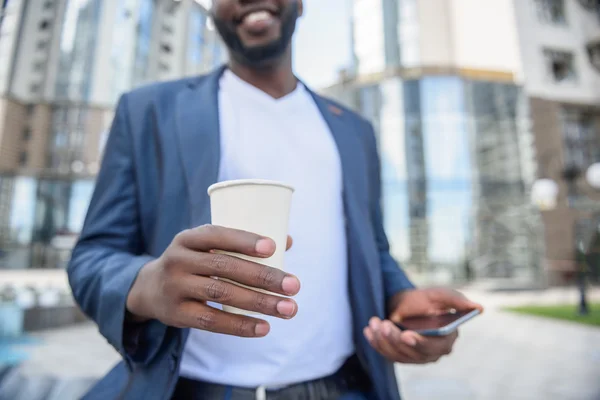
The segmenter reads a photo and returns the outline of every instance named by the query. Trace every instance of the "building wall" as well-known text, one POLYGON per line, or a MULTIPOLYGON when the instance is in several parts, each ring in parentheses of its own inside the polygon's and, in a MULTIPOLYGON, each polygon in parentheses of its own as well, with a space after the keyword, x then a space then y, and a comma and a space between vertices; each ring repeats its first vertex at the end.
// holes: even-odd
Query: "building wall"
POLYGON ((109 107, 114 104, 120 91, 129 87, 128 82, 131 78, 131 69, 132 47, 135 31, 135 20, 133 12, 136 1, 103 1, 98 24, 94 29, 98 38, 93 56, 94 64, 89 77, 92 83, 90 101, 98 105, 109 107), (119 85, 119 80, 125 80, 124 84, 119 85))
MULTIPOLYGON (((397 0, 396 6, 398 14, 396 31, 385 29, 386 3, 355 0, 354 5, 355 85, 361 86, 359 108, 374 124, 380 136, 384 176, 388 185, 398 178, 398 194, 386 209, 394 254, 409 265, 425 264, 431 268, 444 263, 433 253, 443 247, 434 243, 444 217, 436 211, 436 188, 449 182, 436 175, 435 163, 451 159, 461 146, 467 146, 470 175, 460 181, 467 184, 471 202, 447 198, 454 205, 464 204, 464 211, 455 210, 453 215, 468 214, 468 250, 471 266, 478 275, 496 277, 519 276, 537 280, 543 279, 540 271, 521 267, 548 264, 551 283, 564 280, 566 272, 573 272, 575 241, 581 230, 582 212, 597 208, 599 197, 580 180, 581 192, 577 198, 578 212, 569 211, 566 198, 567 189, 562 181, 559 209, 543 214, 543 224, 538 213, 529 203, 529 191, 536 178, 548 177, 560 182, 563 166, 576 160, 584 170, 591 163, 600 161, 600 73, 589 60, 587 45, 600 40, 599 10, 587 10, 577 0, 564 0, 564 17, 543 11, 539 6, 550 2, 539 0, 397 0), (575 79, 558 79, 565 69, 558 63, 550 64, 547 50, 572 53, 575 79), (429 126, 434 126, 439 121, 440 142, 456 133, 458 137, 443 149, 433 150, 429 126), (389 35, 396 36, 400 55, 396 64, 385 53, 389 35), (596 119, 596 129, 572 121, 578 115, 596 119), (468 136, 458 135, 462 123, 468 136), (429 103, 427 99, 436 97, 440 104, 429 103), (462 85, 452 86, 451 81, 462 81, 462 85), (404 201, 406 209, 396 210, 404 201), (400 76, 402 83, 392 82, 400 76)), ((349 105, 355 100, 348 92, 349 82, 344 80, 343 89, 332 87, 329 92, 346 98, 349 105)))
POLYGON ((352 12, 353 14, 353 33, 354 51, 357 62, 357 74, 366 74, 380 71, 388 67, 385 55, 385 48, 384 7, 384 0, 354 0, 352 12))
POLYGON ((47 105, 27 106, 19 102, 0 98, 0 173, 29 173, 42 170, 46 166, 48 133, 50 124, 50 109, 47 105))
POLYGON ((525 94, 520 86, 503 82, 480 81, 454 75, 424 76, 416 78, 399 76, 386 78, 374 84, 364 85, 347 82, 322 92, 337 98, 343 97, 347 105, 357 104, 356 109, 372 122, 377 132, 382 165, 384 221, 393 254, 418 282, 433 284, 446 284, 466 279, 467 275, 482 277, 502 277, 535 280, 543 250, 536 241, 535 230, 540 224, 530 206, 526 190, 524 165, 533 166, 532 152, 521 154, 521 131, 529 121, 522 109, 525 103, 525 94))
MULTIPOLYGON (((517 30, 517 24, 514 5, 514 0, 453 0, 449 9, 450 15, 450 36, 453 40, 453 61, 461 68, 509 72, 513 74, 517 83, 522 83, 522 67, 517 30)), ((515 0, 522 3, 530 0, 515 0)))
POLYGON ((26 155, 27 161, 21 172, 32 173, 42 170, 46 167, 48 154, 49 140, 49 128, 51 125, 51 107, 47 104, 39 104, 31 108, 33 109, 31 118, 25 118, 24 131, 21 133, 23 146, 23 151, 26 155), (27 134, 24 132, 29 132, 29 139, 26 139, 27 134))
POLYGON ((25 4, 25 0, 11 0, 3 11, 5 12, 0 29, 0 96, 4 95, 9 90, 11 79, 11 74, 14 61, 14 56, 19 40, 20 23, 23 16, 25 4))
MULTIPOLYGON (((544 227, 543 233, 546 244, 546 255, 549 271, 550 281, 554 283, 564 281, 566 277, 576 271, 575 259, 576 239, 575 227, 578 219, 590 219, 600 200, 600 195, 587 185, 583 179, 578 180, 577 185, 580 195, 581 209, 575 210, 569 208, 567 199, 568 189, 566 182, 562 179, 561 172, 565 164, 566 153, 564 127, 564 116, 565 104, 546 99, 533 97, 529 99, 531 113, 532 129, 535 139, 535 146, 537 150, 537 161, 539 165, 540 177, 551 179, 558 183, 560 189, 557 209, 543 213, 544 227), (587 202, 589 209, 585 211, 587 202)), ((596 144, 589 144, 597 149, 600 142, 600 110, 596 109, 596 144)), ((582 107, 578 105, 569 106, 589 111, 590 107, 582 107)))
POLYGON ((24 16, 19 37, 18 48, 16 55, 16 63, 13 77, 11 95, 23 102, 41 101, 43 98, 48 60, 53 50, 53 37, 56 31, 55 27, 56 13, 60 8, 60 2, 47 3, 42 1, 26 1, 24 8, 24 16), (50 3, 50 7, 45 6, 50 3))
MULTIPOLYGON (((418 21, 419 34, 416 39, 418 40, 420 57, 410 66, 435 66, 450 67, 456 65, 455 56, 455 51, 457 44, 452 29, 452 17, 451 12, 452 0, 416 0, 417 7, 416 10, 418 21)), ((403 41, 404 45, 407 45, 407 41, 403 41)))
MULTIPOLYGON (((56 85, 59 74, 63 68, 61 65, 61 48, 63 40, 62 33, 64 29, 67 7, 69 3, 67 0, 55 0, 53 9, 52 36, 50 42, 46 60, 44 89, 43 100, 47 102, 53 101, 56 97, 56 85)), ((27 70, 15 71, 15 73, 21 75, 19 79, 28 79, 27 74, 27 70)), ((32 58, 32 53, 27 57, 32 58)))
POLYGON ((41 268, 64 267, 65 251, 53 247, 53 239, 61 235, 77 235, 81 227, 94 186, 94 177, 98 170, 105 140, 114 115, 114 107, 120 94, 139 85, 203 73, 225 60, 226 55, 215 31, 207 22, 206 10, 192 0, 131 0, 115 1, 93 0, 57 0, 50 2, 34 0, 10 0, 11 10, 3 20, 0 38, 0 161, 0 243, 4 253, 0 260, 0 268, 41 268))
POLYGON ((513 0, 426 0, 379 1, 354 0, 354 23, 353 39, 358 66, 357 70, 359 75, 383 71, 387 68, 400 67, 408 68, 421 67, 447 68, 499 71, 511 74, 517 81, 522 74, 513 0), (389 18, 390 14, 397 18, 389 18))
POLYGON ((89 103, 108 108, 113 106, 121 93, 134 87, 156 81, 166 80, 204 73, 225 60, 226 55, 216 32, 206 21, 206 10, 193 0, 180 1, 166 0, 159 1, 149 0, 99 1, 56 0, 52 2, 13 0, 3 24, 3 33, 0 37, 0 53, 7 56, 0 58, 0 86, 8 94, 8 82, 12 82, 11 96, 24 103, 61 100, 89 103), (200 27, 192 26, 193 16, 203 20, 200 27), (198 46, 198 57, 192 59, 193 44, 198 46), (193 43, 192 28, 202 37, 193 43), (10 60, 14 60, 16 68, 11 68, 10 60), (21 31, 28 34, 19 35, 21 31))
POLYGON ((600 25, 598 21, 598 14, 584 9, 578 1, 570 0, 564 0, 566 22, 562 24, 545 22, 541 21, 533 0, 514 0, 517 18, 521 55, 523 62, 525 83, 527 91, 531 96, 565 102, 596 104, 600 103, 600 73, 592 67, 587 54, 586 45, 591 40, 600 38, 600 25), (553 49, 573 53, 576 72, 576 81, 557 83, 550 76, 544 54, 543 49, 553 49))
POLYGON ((25 107, 15 102, 0 98, 0 170, 7 171, 14 170, 19 164, 19 156, 21 149, 21 133, 23 129, 25 118, 25 107))

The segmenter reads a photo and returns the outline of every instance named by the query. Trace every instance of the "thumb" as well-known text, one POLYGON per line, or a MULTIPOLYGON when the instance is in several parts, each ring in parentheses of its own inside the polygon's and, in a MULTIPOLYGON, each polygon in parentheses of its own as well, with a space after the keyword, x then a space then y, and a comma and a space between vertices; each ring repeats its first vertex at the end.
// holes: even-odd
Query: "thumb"
POLYGON ((441 303, 446 307, 455 309, 461 311, 471 310, 476 309, 483 313, 483 307, 482 305, 467 298, 466 296, 459 292, 451 290, 446 293, 446 295, 442 296, 437 300, 441 303))
POLYGON ((398 310, 397 308, 389 315, 388 319, 393 322, 397 324, 401 323, 403 318, 402 317, 402 316, 398 310))

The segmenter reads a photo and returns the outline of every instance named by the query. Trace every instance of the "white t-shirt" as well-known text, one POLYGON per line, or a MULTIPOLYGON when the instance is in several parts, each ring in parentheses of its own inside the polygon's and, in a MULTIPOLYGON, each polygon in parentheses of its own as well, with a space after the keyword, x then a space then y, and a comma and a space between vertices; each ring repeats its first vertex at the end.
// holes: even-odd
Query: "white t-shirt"
POLYGON ((286 253, 285 269, 300 278, 302 290, 295 298, 298 305, 297 315, 291 320, 264 317, 271 325, 270 333, 264 338, 240 338, 196 330, 192 330, 186 344, 181 365, 181 375, 192 379, 235 386, 275 388, 323 377, 335 372, 354 351, 351 311, 348 292, 348 265, 342 190, 342 172, 338 151, 330 131, 311 95, 300 83, 293 92, 280 99, 275 99, 239 78, 227 69, 220 81, 219 101, 221 144, 220 180, 243 179, 264 179, 284 182, 295 187, 290 216, 290 234, 295 242, 293 248, 286 253))

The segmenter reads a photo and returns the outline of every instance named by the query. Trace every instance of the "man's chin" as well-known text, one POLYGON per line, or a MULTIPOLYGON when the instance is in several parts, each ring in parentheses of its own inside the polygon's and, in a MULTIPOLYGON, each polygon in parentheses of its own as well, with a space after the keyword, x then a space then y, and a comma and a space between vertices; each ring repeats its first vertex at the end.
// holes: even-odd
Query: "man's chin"
POLYGON ((261 45, 245 46, 239 51, 233 52, 233 56, 239 61, 245 64, 255 65, 253 66, 269 65, 279 60, 286 52, 286 46, 278 41, 272 41, 261 45))
POLYGON ((259 52, 268 50, 270 48, 277 46, 279 42, 279 37, 275 37, 273 38, 256 38, 240 39, 245 51, 252 52, 259 52))

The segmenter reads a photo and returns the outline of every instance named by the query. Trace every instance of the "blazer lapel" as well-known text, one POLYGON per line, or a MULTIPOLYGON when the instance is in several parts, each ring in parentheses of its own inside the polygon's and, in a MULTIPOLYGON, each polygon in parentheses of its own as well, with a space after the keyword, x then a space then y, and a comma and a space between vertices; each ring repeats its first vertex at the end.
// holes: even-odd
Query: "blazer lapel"
POLYGON ((209 75, 191 84, 177 96, 176 135, 189 197, 189 204, 191 217, 190 226, 196 226, 210 222, 210 209, 207 188, 218 180, 220 156, 220 131, 218 101, 218 85, 220 77, 224 70, 223 66, 209 75))
POLYGON ((358 175, 357 167, 361 164, 355 161, 364 158, 361 152, 361 143, 355 128, 351 122, 347 120, 343 110, 317 95, 311 92, 313 98, 330 129, 338 150, 341 162, 343 177, 344 201, 347 206, 349 201, 354 200, 355 179, 358 175))

